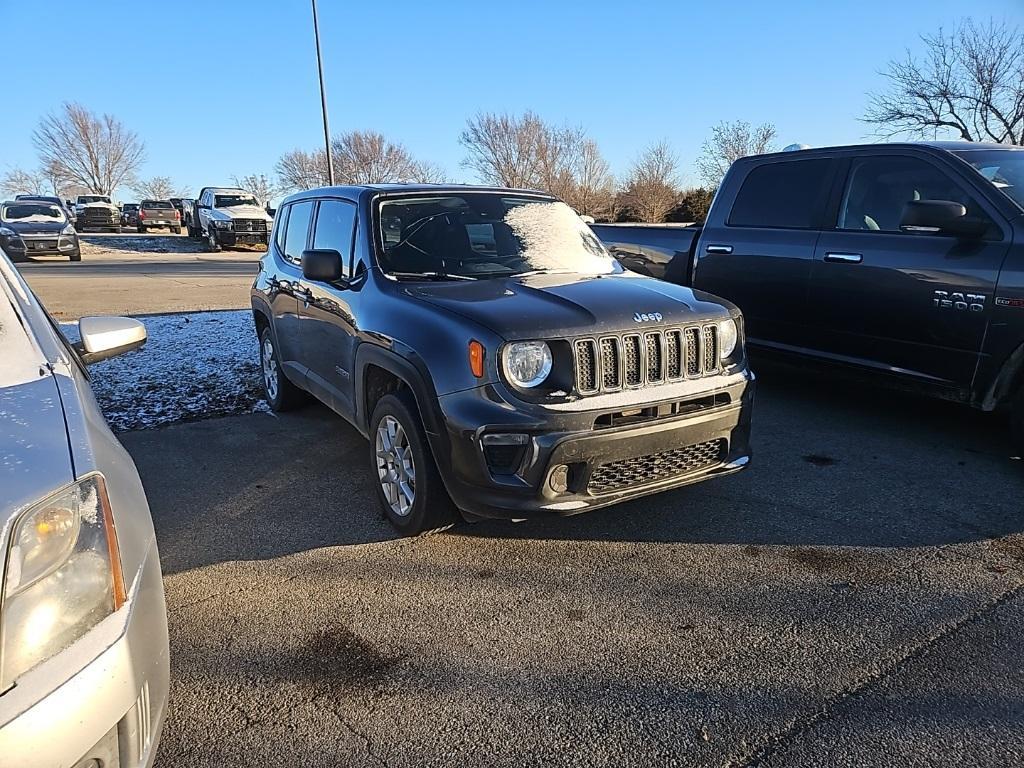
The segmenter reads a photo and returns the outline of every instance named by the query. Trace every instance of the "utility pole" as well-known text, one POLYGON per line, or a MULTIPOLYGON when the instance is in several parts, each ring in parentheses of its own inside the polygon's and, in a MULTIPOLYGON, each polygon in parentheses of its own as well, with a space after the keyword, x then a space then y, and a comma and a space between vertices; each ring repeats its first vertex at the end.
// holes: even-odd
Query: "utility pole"
POLYGON ((331 147, 328 114, 325 91, 317 11, 317 0, 311 0, 312 4, 313 20, 319 78, 322 111, 329 185, 334 186, 335 180, 331 147))

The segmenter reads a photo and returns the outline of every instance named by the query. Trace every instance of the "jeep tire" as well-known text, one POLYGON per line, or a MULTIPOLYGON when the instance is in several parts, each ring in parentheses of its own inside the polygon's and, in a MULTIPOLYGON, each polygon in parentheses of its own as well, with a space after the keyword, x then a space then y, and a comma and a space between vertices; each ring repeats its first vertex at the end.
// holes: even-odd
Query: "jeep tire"
POLYGON ((264 396, 272 411, 277 412, 292 410, 301 406, 308 400, 308 394, 288 379, 281 366, 275 338, 270 328, 265 326, 260 335, 260 363, 264 396))
POLYGON ((1024 456, 1024 383, 1022 383, 1016 395, 1011 403, 1010 417, 1011 425, 1011 434, 1014 446, 1020 456, 1024 456))
POLYGON ((413 398, 406 389, 400 393, 384 395, 376 404, 369 425, 369 464, 374 493, 385 516, 401 534, 411 536, 449 528, 457 521, 457 513, 438 471, 413 398))

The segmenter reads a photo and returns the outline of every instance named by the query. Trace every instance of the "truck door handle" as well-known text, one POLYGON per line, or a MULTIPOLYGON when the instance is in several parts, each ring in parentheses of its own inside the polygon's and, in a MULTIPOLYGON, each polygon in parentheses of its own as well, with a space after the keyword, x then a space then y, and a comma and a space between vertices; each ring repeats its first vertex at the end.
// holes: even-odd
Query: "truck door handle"
POLYGON ((824 255, 824 260, 828 262, 857 264, 862 262, 863 258, 861 254, 853 253, 829 252, 824 255))
POLYGON ((710 244, 706 246, 706 253, 711 254, 731 254, 733 251, 733 247, 729 245, 710 244))
POLYGON ((293 289, 293 293, 296 298, 308 304, 312 298, 311 293, 306 289, 297 287, 293 289))

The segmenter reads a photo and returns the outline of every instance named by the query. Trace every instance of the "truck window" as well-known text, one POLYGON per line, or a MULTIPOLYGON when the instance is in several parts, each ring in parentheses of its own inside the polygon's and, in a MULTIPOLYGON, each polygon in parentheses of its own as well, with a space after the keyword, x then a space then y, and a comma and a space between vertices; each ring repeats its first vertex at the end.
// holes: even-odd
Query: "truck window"
POLYGON ((306 247, 307 237, 313 206, 313 200, 292 204, 286 227, 284 256, 288 261, 300 265, 302 252, 306 247))
POLYGON ((943 200, 961 203, 966 207, 970 216, 988 218, 971 196, 960 186, 939 169, 922 159, 911 157, 882 156, 854 160, 840 206, 837 225, 839 229, 891 232, 900 232, 900 222, 906 202, 916 200, 943 200))
POLYGON ((334 249, 343 255, 343 273, 348 276, 355 224, 355 205, 338 200, 322 200, 319 205, 314 229, 313 248, 318 249, 334 249))
POLYGON ((829 158, 776 162, 757 166, 748 174, 739 191, 727 222, 729 226, 810 229, 815 227, 815 218, 825 194, 831 163, 829 158))

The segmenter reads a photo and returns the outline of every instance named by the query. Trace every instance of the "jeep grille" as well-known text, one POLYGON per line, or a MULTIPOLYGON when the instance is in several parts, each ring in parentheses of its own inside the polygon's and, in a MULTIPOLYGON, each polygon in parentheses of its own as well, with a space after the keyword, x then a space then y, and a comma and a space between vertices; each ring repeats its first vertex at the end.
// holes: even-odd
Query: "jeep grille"
POLYGON ((588 484, 589 493, 597 495, 677 477, 709 468, 723 461, 727 448, 727 440, 719 438, 697 444, 671 449, 658 453, 603 464, 593 471, 588 484))
POLYGON ((593 394, 598 392, 641 387, 689 378, 699 378, 719 372, 719 346, 716 324, 707 325, 599 337, 599 339, 578 339, 573 344, 575 360, 577 390, 581 394, 593 394))

